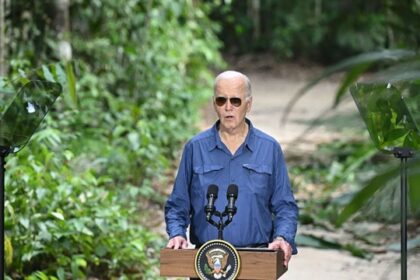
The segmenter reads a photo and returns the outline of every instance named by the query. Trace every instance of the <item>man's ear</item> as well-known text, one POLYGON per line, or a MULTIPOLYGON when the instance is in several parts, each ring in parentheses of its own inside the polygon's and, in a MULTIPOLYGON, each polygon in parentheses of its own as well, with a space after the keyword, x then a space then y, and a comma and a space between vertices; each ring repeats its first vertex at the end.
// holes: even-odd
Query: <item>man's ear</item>
POLYGON ((248 98, 247 99, 247 106, 246 104, 247 108, 247 112, 248 114, 251 110, 252 106, 252 96, 248 98))

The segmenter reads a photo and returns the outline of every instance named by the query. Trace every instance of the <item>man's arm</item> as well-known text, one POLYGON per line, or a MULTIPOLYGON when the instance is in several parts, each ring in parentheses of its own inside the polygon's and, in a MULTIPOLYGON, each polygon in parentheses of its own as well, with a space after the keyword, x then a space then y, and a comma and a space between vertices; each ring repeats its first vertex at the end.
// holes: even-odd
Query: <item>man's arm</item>
POLYGON ((278 145, 274 154, 274 166, 273 181, 274 189, 271 201, 271 205, 274 216, 274 231, 273 235, 274 239, 269 245, 272 249, 280 249, 284 252, 285 258, 285 267, 288 263, 292 253, 295 254, 297 253, 295 242, 295 237, 297 229, 298 217, 298 208, 292 192, 285 161, 279 145, 278 145))
POLYGON ((175 182, 173 190, 165 205, 165 213, 166 229, 170 239, 166 247, 175 249, 182 248, 187 244, 186 235, 186 230, 190 222, 190 199, 189 188, 191 181, 191 162, 192 156, 191 147, 187 144, 184 149, 175 182))

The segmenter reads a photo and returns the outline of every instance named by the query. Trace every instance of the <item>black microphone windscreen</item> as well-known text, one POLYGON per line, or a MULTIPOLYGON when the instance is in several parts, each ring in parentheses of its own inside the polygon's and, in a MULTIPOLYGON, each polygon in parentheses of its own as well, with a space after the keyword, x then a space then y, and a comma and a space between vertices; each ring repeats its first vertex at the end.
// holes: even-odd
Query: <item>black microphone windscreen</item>
POLYGON ((232 184, 228 186, 227 194, 228 198, 229 196, 233 196, 236 199, 238 195, 238 186, 234 184, 232 184))
POLYGON ((207 197, 210 197, 208 196, 212 195, 216 198, 217 198, 218 192, 218 186, 213 184, 208 187, 207 197))

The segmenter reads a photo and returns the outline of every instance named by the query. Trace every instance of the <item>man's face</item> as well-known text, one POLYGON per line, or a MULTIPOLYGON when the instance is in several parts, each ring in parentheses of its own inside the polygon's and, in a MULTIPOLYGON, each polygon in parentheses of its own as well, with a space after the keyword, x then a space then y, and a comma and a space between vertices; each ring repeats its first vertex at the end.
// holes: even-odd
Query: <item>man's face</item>
POLYGON ((220 121, 220 128, 224 130, 230 130, 238 128, 245 120, 246 113, 250 111, 252 102, 252 98, 246 99, 246 85, 244 80, 238 76, 234 78, 228 78, 219 80, 216 86, 216 92, 213 100, 213 104, 216 112, 220 121), (225 100, 224 104, 220 104, 224 102, 225 100), (238 102, 240 104, 238 107, 238 102), (240 103, 238 100, 239 97, 240 103))

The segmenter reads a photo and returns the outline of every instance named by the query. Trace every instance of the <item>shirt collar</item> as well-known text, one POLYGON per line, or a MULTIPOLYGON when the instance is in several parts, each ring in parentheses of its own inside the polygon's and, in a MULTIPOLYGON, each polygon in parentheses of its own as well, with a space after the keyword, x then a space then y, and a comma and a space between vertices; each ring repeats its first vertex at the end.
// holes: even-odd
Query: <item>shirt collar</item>
MULTIPOLYGON (((249 128, 247 136, 245 140, 245 147, 247 147, 251 152, 254 151, 255 147, 255 129, 251 121, 247 118, 245 120, 247 123, 249 128)), ((218 132, 218 129, 220 122, 218 119, 211 129, 212 135, 212 142, 210 146, 209 147, 209 151, 211 151, 215 149, 216 148, 222 149, 222 142, 220 138, 220 136, 218 132)))

